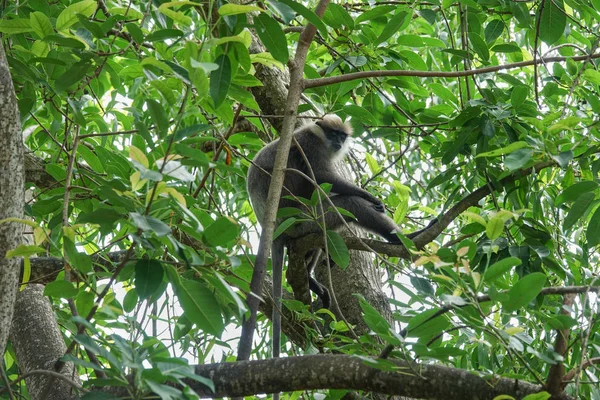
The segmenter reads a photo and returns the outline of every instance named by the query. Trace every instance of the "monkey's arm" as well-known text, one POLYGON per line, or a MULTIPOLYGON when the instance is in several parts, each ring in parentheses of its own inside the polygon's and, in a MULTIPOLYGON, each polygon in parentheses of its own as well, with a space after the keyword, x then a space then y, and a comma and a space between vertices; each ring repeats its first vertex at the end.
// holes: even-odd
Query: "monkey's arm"
POLYGON ((381 212, 384 209, 383 204, 379 199, 367 191, 353 184, 334 174, 325 174, 314 170, 316 180, 319 185, 323 183, 328 183, 332 184, 331 192, 342 195, 351 195, 360 197, 365 199, 372 203, 376 206, 376 209, 381 208, 381 212))

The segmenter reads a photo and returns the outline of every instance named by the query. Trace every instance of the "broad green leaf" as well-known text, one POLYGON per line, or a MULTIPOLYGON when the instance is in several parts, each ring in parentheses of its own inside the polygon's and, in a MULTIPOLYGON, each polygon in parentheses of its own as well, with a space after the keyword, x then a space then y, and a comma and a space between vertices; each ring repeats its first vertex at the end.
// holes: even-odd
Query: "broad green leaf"
POLYGON ((420 36, 411 34, 405 34, 407 35, 402 35, 398 36, 396 43, 399 45, 411 47, 423 47, 424 45, 423 41, 420 36))
POLYGON ((524 85, 520 85, 514 87, 511 93, 511 102, 512 106, 516 109, 522 105, 525 101, 527 98, 529 91, 529 87, 528 87, 524 85))
POLYGON ((563 230, 567 230, 574 226, 586 212, 593 202, 595 197, 595 193, 591 192, 586 192, 576 199, 564 220, 563 226, 563 230))
POLYGON ((130 213, 131 218, 135 226, 140 229, 144 231, 150 231, 155 233, 158 237, 164 236, 171 233, 171 228, 163 222, 153 217, 144 215, 137 213, 130 213))
POLYGON ((370 170, 373 175, 378 173, 381 169, 377 161, 377 159, 367 152, 365 156, 367 164, 370 170))
POLYGON ((205 229, 204 234, 205 241, 212 246, 226 246, 230 242, 238 237, 240 228, 238 224, 228 217, 221 217, 211 224, 205 229))
MULTIPOLYGON (((274 240, 278 237, 297 221, 297 219, 295 218, 287 218, 280 224, 274 232, 273 237, 274 240)), ((296 210, 300 211, 301 210, 295 209, 296 210)))
POLYGON ((499 19, 494 19, 487 24, 484 31, 484 36, 487 43, 491 43, 495 41, 499 37, 500 37, 504 30, 505 26, 505 22, 499 19))
POLYGON ((523 398, 522 400, 547 400, 551 398, 552 396, 551 394, 545 391, 542 391, 542 392, 531 394, 524 397, 523 398))
POLYGON ((389 334, 390 329, 390 325, 388 321, 372 306, 364 299, 359 299, 359 304, 364 314, 363 318, 365 322, 370 329, 377 334, 381 335, 385 335, 389 334))
POLYGON ((145 300, 154 294, 161 286, 164 276, 164 269, 162 265, 159 261, 150 259, 139 259, 135 266, 135 277, 134 279, 136 291, 140 299, 145 300))
POLYGON ((174 2, 169 2, 161 4, 158 9, 161 13, 169 17, 174 21, 182 24, 188 26, 192 24, 192 18, 188 16, 181 12, 173 10, 172 7, 177 7, 182 5, 186 5, 191 4, 196 5, 198 4, 186 1, 172 1, 174 2))
POLYGON ((161 30, 157 30, 146 36, 145 40, 149 42, 159 41, 163 41, 167 39, 176 39, 183 36, 185 34, 181 30, 175 29, 163 29, 161 30))
POLYGON ((600 72, 597 71, 593 69, 586 69, 583 74, 584 79, 591 83, 595 84, 600 85, 600 72))
POLYGON ((222 334, 224 327, 224 323, 220 311, 220 307, 211 291, 198 281, 183 280, 180 285, 175 285, 175 291, 186 316, 189 320, 196 324, 198 328, 210 334, 218 337, 222 334))
POLYGON ((38 246, 30 245, 25 245, 21 244, 14 249, 7 251, 5 258, 20 257, 26 257, 40 253, 46 253, 46 249, 42 248, 38 246))
POLYGON ((33 30, 30 19, 14 18, 16 19, 0 19, 0 33, 12 34, 16 34, 30 32, 33 30))
POLYGON ((487 222, 486 227, 486 234, 489 239, 493 241, 498 238, 502 234, 504 226, 504 221, 499 217, 493 217, 487 222))
POLYGON ((521 168, 527 164, 531 159, 533 155, 533 150, 528 148, 522 148, 524 149, 519 149, 509 154, 505 157, 504 162, 505 166, 511 171, 517 170, 521 168))
POLYGON ((160 137, 165 137, 168 133, 169 121, 164 107, 159 103, 153 99, 146 99, 146 104, 155 126, 157 132, 160 137))
POLYGON ((498 44, 491 48, 492 52, 507 53, 520 53, 522 49, 518 46, 514 44, 498 44))
POLYGON ((58 92, 62 92, 68 89, 72 86, 81 81, 86 75, 89 70, 90 65, 89 63, 81 62, 74 65, 57 78, 55 84, 55 90, 58 92))
POLYGON ((589 222, 588 227, 586 233, 588 244, 591 247, 597 246, 600 242, 600 207, 597 208, 589 222))
POLYGON ((538 7, 543 7, 539 20, 540 31, 539 34, 541 40, 549 46, 558 41, 562 36, 566 27, 567 16, 564 9, 563 0, 543 0, 538 7))
POLYGON ((452 326, 445 314, 434 316, 441 310, 438 308, 432 308, 434 309, 427 310, 416 315, 415 317, 411 318, 406 329, 408 337, 427 338, 432 337, 447 329, 452 326))
POLYGON ((67 29, 73 25, 78 22, 78 13, 84 16, 87 18, 91 17, 96 9, 97 5, 96 1, 92 0, 86 0, 72 4, 63 10, 59 15, 56 22, 56 28, 59 32, 67 29))
POLYGON ((319 17, 311 10, 307 8, 299 2, 292 0, 280 0, 278 1, 286 5, 303 17, 316 27, 324 38, 328 37, 327 36, 327 27, 319 17))
POLYGON ((63 239, 63 247, 64 251, 68 258, 69 265, 73 268, 85 274, 93 273, 92 261, 91 257, 87 254, 78 252, 74 243, 70 239, 65 236, 63 239))
POLYGON ((264 9, 254 5, 249 5, 229 4, 225 4, 220 7, 218 11, 219 15, 224 16, 242 14, 259 11, 260 12, 264 12, 264 9))
POLYGON ((355 23, 359 24, 362 22, 371 20, 377 18, 395 11, 397 7, 392 5, 387 5, 383 6, 379 6, 363 12, 356 18, 355 23))
POLYGON ((484 274, 484 282, 492 282, 511 270, 515 266, 519 266, 522 262, 520 258, 514 257, 508 257, 497 262, 488 268, 486 270, 484 274))
POLYGON ((37 11, 30 14, 30 18, 31 26, 33 30, 40 38, 44 38, 48 35, 55 33, 54 32, 52 25, 50 21, 46 15, 38 11, 37 11))
POLYGON ((352 18, 344 8, 338 4, 330 2, 323 16, 323 21, 328 25, 336 29, 344 29, 344 27, 346 31, 352 31, 354 27, 354 21, 352 18))
MULTIPOLYGON (((125 312, 131 312, 134 310, 138 303, 138 296, 136 291, 135 288, 131 288, 133 289, 128 290, 124 297, 123 302, 123 308, 125 312)), ((88 315, 86 314, 81 314, 84 315, 88 315)))
POLYGON ((490 56, 488 47, 485 40, 478 34, 474 32, 468 32, 469 41, 471 42, 472 46, 475 51, 483 61, 488 61, 490 56))
POLYGON ((574 201, 578 198, 584 193, 596 190, 599 184, 594 181, 583 181, 574 184, 565 189, 560 195, 556 197, 554 203, 557 207, 564 203, 574 201))
POLYGON ((44 291, 44 296, 50 296, 60 298, 71 298, 77 295, 78 289, 70 282, 63 280, 56 280, 45 285, 44 291))
POLYGON ((230 58, 225 54, 221 54, 215 61, 219 68, 216 70, 211 72, 210 77, 210 94, 216 107, 222 104, 226 97, 230 87, 232 74, 230 58))
POLYGON ((254 26, 259 37, 267 49, 273 56, 277 60, 284 64, 288 64, 289 56, 287 41, 279 23, 269 16, 265 14, 260 14, 254 18, 254 26))
POLYGON ((479 154, 474 158, 487 157, 496 157, 502 155, 508 154, 516 150, 529 146, 528 142, 521 141, 517 141, 519 142, 514 142, 507 146, 497 149, 479 154))
POLYGON ((331 230, 327 230, 327 243, 329 255, 337 266, 344 269, 348 266, 350 261, 349 252, 347 247, 342 237, 336 232, 331 230))
POLYGON ((523 277, 508 291, 508 300, 502 302, 504 310, 507 312, 515 311, 526 306, 537 297, 543 288, 547 279, 545 274, 541 273, 533 273, 523 277))
POLYGON ((392 17, 391 17, 389 21, 378 38, 374 41, 374 47, 380 44, 388 39, 393 35, 399 31, 409 16, 409 13, 405 11, 402 11, 392 17))

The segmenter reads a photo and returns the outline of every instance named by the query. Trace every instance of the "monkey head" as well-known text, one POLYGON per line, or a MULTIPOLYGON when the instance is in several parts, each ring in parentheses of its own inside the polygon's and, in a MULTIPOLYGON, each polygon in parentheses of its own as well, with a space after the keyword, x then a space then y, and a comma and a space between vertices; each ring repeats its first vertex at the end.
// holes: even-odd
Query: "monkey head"
POLYGON ((325 115, 322 120, 316 122, 313 131, 313 133, 323 141, 326 147, 336 160, 337 159, 342 158, 348 150, 351 143, 352 129, 348 123, 344 123, 338 115, 325 115))

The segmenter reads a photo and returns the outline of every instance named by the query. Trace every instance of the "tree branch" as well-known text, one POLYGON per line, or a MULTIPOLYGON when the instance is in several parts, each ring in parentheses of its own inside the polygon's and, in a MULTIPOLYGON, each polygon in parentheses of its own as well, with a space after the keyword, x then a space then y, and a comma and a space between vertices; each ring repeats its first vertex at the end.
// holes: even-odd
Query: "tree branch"
POLYGON ((304 80, 304 88, 312 88, 325 86, 349 81, 359 79, 378 77, 393 77, 404 76, 409 77, 448 78, 465 77, 500 71, 510 69, 520 68, 550 62, 564 62, 568 60, 577 61, 586 61, 593 59, 600 58, 600 53, 588 55, 569 57, 564 57, 558 56, 538 59, 482 68, 463 71, 450 72, 446 71, 426 71, 404 70, 386 70, 364 71, 323 78, 309 79, 304 80))
MULTIPOLYGON (((368 365, 362 358, 346 355, 311 355, 305 356, 227 363, 200 365, 196 367, 196 374, 212 379, 215 386, 214 394, 208 387, 189 379, 185 382, 201 396, 211 397, 238 396, 248 396, 260 393, 288 392, 304 390, 340 389, 358 390, 415 398, 457 400, 471 399, 490 400, 500 395, 507 395, 517 398, 542 391, 542 386, 513 379, 485 379, 465 370, 433 365, 393 361, 397 368, 393 371, 377 369, 368 365)), ((558 394, 553 399, 571 399, 565 394, 558 394)))

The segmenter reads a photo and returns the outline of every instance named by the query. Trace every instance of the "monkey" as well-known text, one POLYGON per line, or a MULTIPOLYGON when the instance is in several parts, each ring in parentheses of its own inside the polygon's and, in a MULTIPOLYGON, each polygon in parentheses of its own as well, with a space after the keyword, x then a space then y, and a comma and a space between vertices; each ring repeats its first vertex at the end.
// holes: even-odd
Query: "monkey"
MULTIPOLYGON (((315 188, 314 184, 309 178, 313 172, 317 184, 331 183, 330 199, 335 206, 349 211, 355 218, 340 215, 334 211, 327 211, 324 215, 327 229, 334 230, 345 226, 344 221, 355 224, 376 234, 393 244, 401 244, 400 238, 395 233, 401 231, 392 219, 385 214, 385 207, 379 199, 367 191, 346 180, 335 171, 334 164, 345 156, 351 143, 352 130, 349 124, 344 122, 336 115, 327 115, 321 120, 301 127, 294 132, 294 140, 290 149, 279 208, 295 207, 308 212, 306 205, 289 197, 310 198, 315 188)), ((275 239, 272 244, 273 294, 274 303, 272 320, 273 332, 273 357, 279 357, 280 347, 282 276, 284 249, 289 241, 309 234, 321 232, 322 228, 317 221, 307 221, 294 224, 275 239)), ((247 189, 258 222, 262 225, 276 153, 279 143, 279 138, 266 146, 258 152, 248 170, 247 189)), ((312 253, 312 261, 308 263, 309 287, 324 303, 329 301, 329 294, 326 288, 310 275, 320 252, 319 248, 312 253)))

